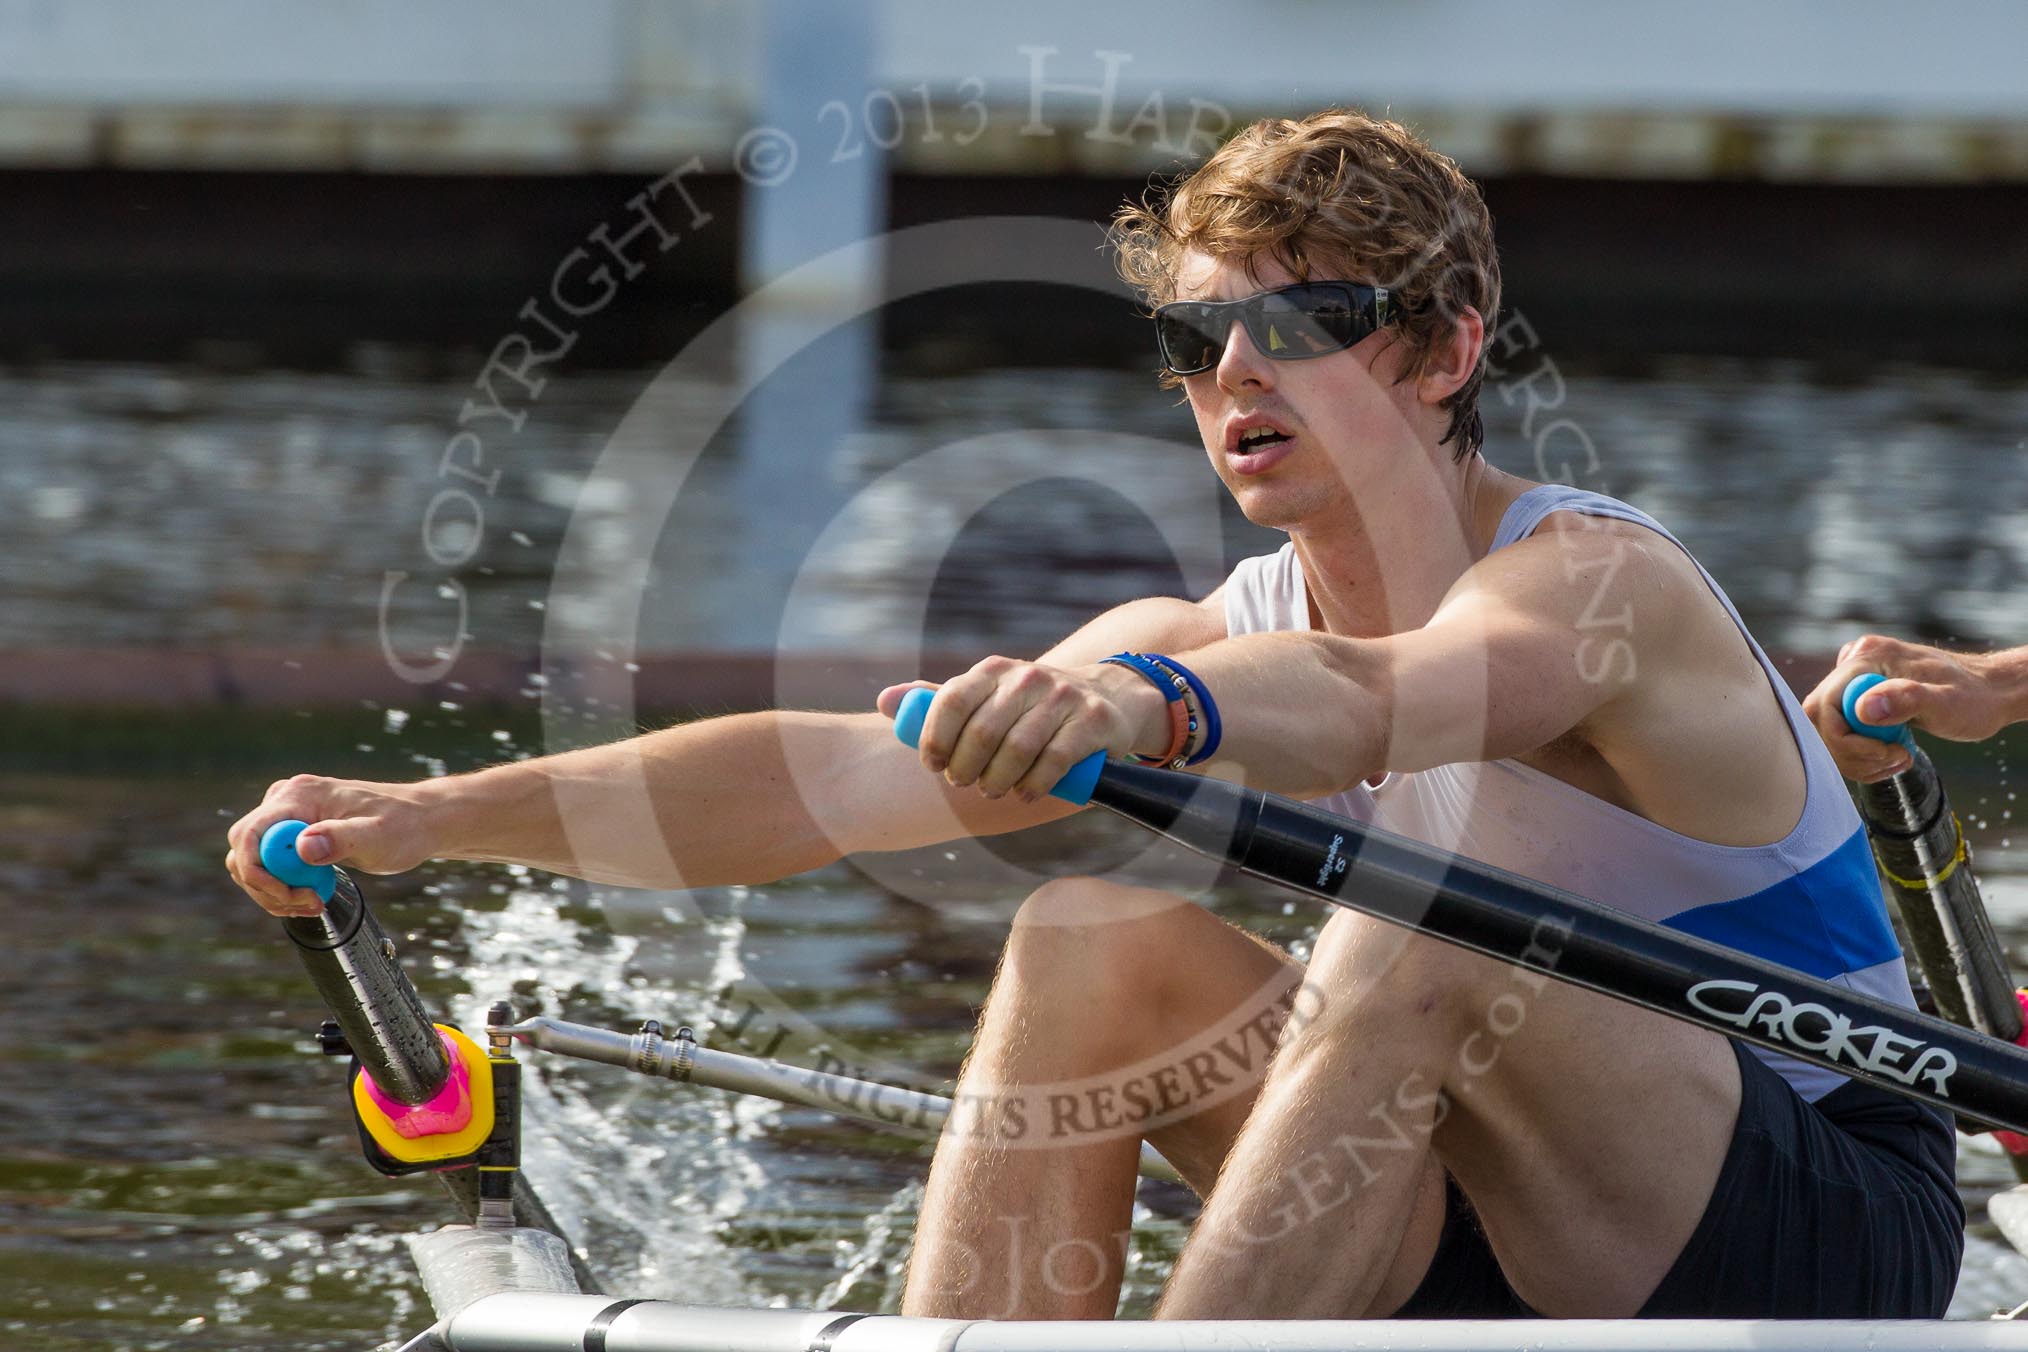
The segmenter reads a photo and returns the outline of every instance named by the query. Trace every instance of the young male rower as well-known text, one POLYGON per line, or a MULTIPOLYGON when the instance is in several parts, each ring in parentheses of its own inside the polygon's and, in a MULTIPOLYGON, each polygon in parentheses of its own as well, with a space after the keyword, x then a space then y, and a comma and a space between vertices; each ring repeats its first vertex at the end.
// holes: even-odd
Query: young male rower
MULTIPOLYGON (((1142 600, 1101 615, 1036 661, 990 658, 940 688, 916 762, 881 717, 778 713, 709 720, 600 748, 408 786, 295 777, 232 827, 228 869, 271 912, 309 909, 254 862, 267 824, 301 816, 304 854, 386 873, 435 857, 514 861, 611 882, 659 885, 765 881, 856 852, 1035 825, 1067 810, 1038 796, 1091 750, 1197 762, 1905 1004, 1910 997, 1862 832, 1825 747, 1709 576, 1652 520, 1614 500, 1504 475, 1480 458, 1479 398, 1501 286, 1485 204, 1455 165, 1398 125, 1335 111, 1250 126, 1163 198, 1120 217, 1122 270, 1156 304, 1161 358, 1186 395, 1213 469, 1251 519, 1290 535, 1279 553, 1244 561, 1209 598, 1142 600), (662 838, 632 829, 626 812, 645 783, 662 838)), ((1026 1104, 994 1130, 948 1131, 937 1145, 904 1305, 921 1315, 1108 1317, 1122 1281, 1140 1139, 1151 1139, 1206 1199, 1159 1308, 1172 1317, 1456 1315, 1936 1316, 1950 1297, 1963 1238, 1949 1123, 1925 1107, 1352 913, 1333 913, 1306 964, 1163 892, 1069 877, 1040 888, 1018 914, 959 1089, 965 1101, 1026 1104)))
POLYGON ((1856 735, 1845 724, 1842 709, 1843 688, 1856 676, 1875 672, 1888 678, 1861 697, 1856 710, 1861 720, 1878 725, 1911 723, 1926 732, 1952 741, 1982 741, 2016 722, 2028 721, 2028 646, 1988 653, 1961 653, 1869 633, 1842 646, 1835 667, 1803 701, 1846 777, 1868 783, 1891 777, 1908 767, 1911 757, 1903 746, 1856 735))

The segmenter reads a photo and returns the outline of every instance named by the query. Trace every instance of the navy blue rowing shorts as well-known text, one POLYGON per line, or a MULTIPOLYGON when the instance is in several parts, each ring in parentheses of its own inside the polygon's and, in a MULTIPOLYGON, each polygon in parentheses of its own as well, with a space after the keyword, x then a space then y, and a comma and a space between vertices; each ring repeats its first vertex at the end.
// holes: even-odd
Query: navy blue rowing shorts
MULTIPOLYGON (((1966 1218, 1955 1184, 1955 1132, 1943 1112, 1855 1080, 1808 1104, 1743 1044, 1734 1042, 1741 1074, 1741 1104, 1734 1134, 1705 1212, 1679 1257, 1639 1313, 1659 1318, 1937 1318, 1945 1312, 1959 1276, 1966 1218)), ((1449 1212, 1429 1274, 1395 1318, 1508 1318, 1533 1316, 1505 1279, 1466 1197, 1449 1182, 1449 1212)))

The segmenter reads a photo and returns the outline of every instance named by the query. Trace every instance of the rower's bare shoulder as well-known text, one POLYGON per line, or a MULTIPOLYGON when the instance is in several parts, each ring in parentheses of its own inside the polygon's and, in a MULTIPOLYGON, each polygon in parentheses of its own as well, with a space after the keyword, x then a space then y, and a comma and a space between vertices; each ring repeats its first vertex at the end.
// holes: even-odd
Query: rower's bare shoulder
POLYGON ((1719 674, 1744 680, 1758 675, 1757 665, 1731 616, 1694 558, 1673 540, 1638 522, 1562 511, 1551 515, 1527 542, 1536 549, 1535 568, 1544 574, 1554 571, 1554 583, 1563 589, 1561 604, 1582 646, 1624 673, 1627 685, 1652 686, 1652 676, 1664 674, 1702 681, 1719 674))
POLYGON ((1604 575, 1657 586, 1697 575, 1695 564, 1666 537, 1637 522, 1571 511, 1551 513, 1528 538, 1509 548, 1523 552, 1515 557, 1545 558, 1553 555, 1566 581, 1585 575, 1604 575))
POLYGON ((1445 604, 1465 596, 1492 597, 1547 621, 1569 626, 1583 635, 1622 634, 1630 639, 1644 626, 1660 632, 1681 608, 1695 605, 1699 595, 1710 596, 1694 563, 1667 539, 1636 523, 1573 512, 1556 512, 1526 538, 1482 558, 1459 580, 1445 604))
POLYGON ((1582 679, 1611 693, 1564 738, 1536 751, 1529 763, 1594 795, 1688 836, 1727 846, 1760 846, 1780 837, 1799 815, 1807 784, 1783 714, 1748 641, 1693 558, 1671 539, 1637 523, 1559 512, 1527 540, 1489 557, 1514 554, 1508 566, 1536 586, 1537 611, 1568 627, 1575 670, 1582 679))
POLYGON ((1475 608, 1544 653, 1554 653, 1561 669, 1593 690, 1593 708, 1571 732, 1583 742, 1615 737, 1615 728, 1634 727, 1718 672, 1729 680, 1751 673, 1753 659, 1694 561, 1668 538, 1641 524, 1564 511, 1550 515, 1532 535, 1485 557, 1464 576, 1443 605, 1464 614, 1475 608))

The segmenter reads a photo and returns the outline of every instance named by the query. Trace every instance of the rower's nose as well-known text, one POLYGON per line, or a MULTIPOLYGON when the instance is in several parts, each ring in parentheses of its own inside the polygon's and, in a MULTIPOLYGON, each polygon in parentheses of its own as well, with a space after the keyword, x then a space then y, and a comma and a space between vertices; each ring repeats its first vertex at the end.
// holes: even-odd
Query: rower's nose
POLYGON ((1228 332, 1220 358, 1215 370, 1219 386, 1228 391, 1271 389, 1274 383, 1272 364, 1254 345, 1244 323, 1235 318, 1228 332))

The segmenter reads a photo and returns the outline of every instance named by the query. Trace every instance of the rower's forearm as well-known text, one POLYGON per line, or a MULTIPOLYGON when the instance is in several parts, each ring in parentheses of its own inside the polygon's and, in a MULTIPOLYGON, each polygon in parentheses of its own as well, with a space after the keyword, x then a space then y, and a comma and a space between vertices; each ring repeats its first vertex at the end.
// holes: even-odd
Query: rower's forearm
POLYGON ((2007 724, 2028 722, 2028 645, 1994 654, 1989 667, 1989 677, 2000 698, 2007 724))
POLYGON ((699 721, 621 741, 434 781, 425 800, 426 828, 435 857, 517 864, 624 886, 669 887, 765 882, 828 863, 841 854, 804 809, 783 749, 782 714, 763 713, 699 721))
POLYGON ((1291 796, 1313 797, 1341 791, 1386 768, 1391 708, 1385 675, 1362 644, 1305 633, 1286 632, 1223 640, 1179 657, 1204 681, 1220 710, 1223 732, 1214 766, 1240 773, 1248 784, 1291 796))

